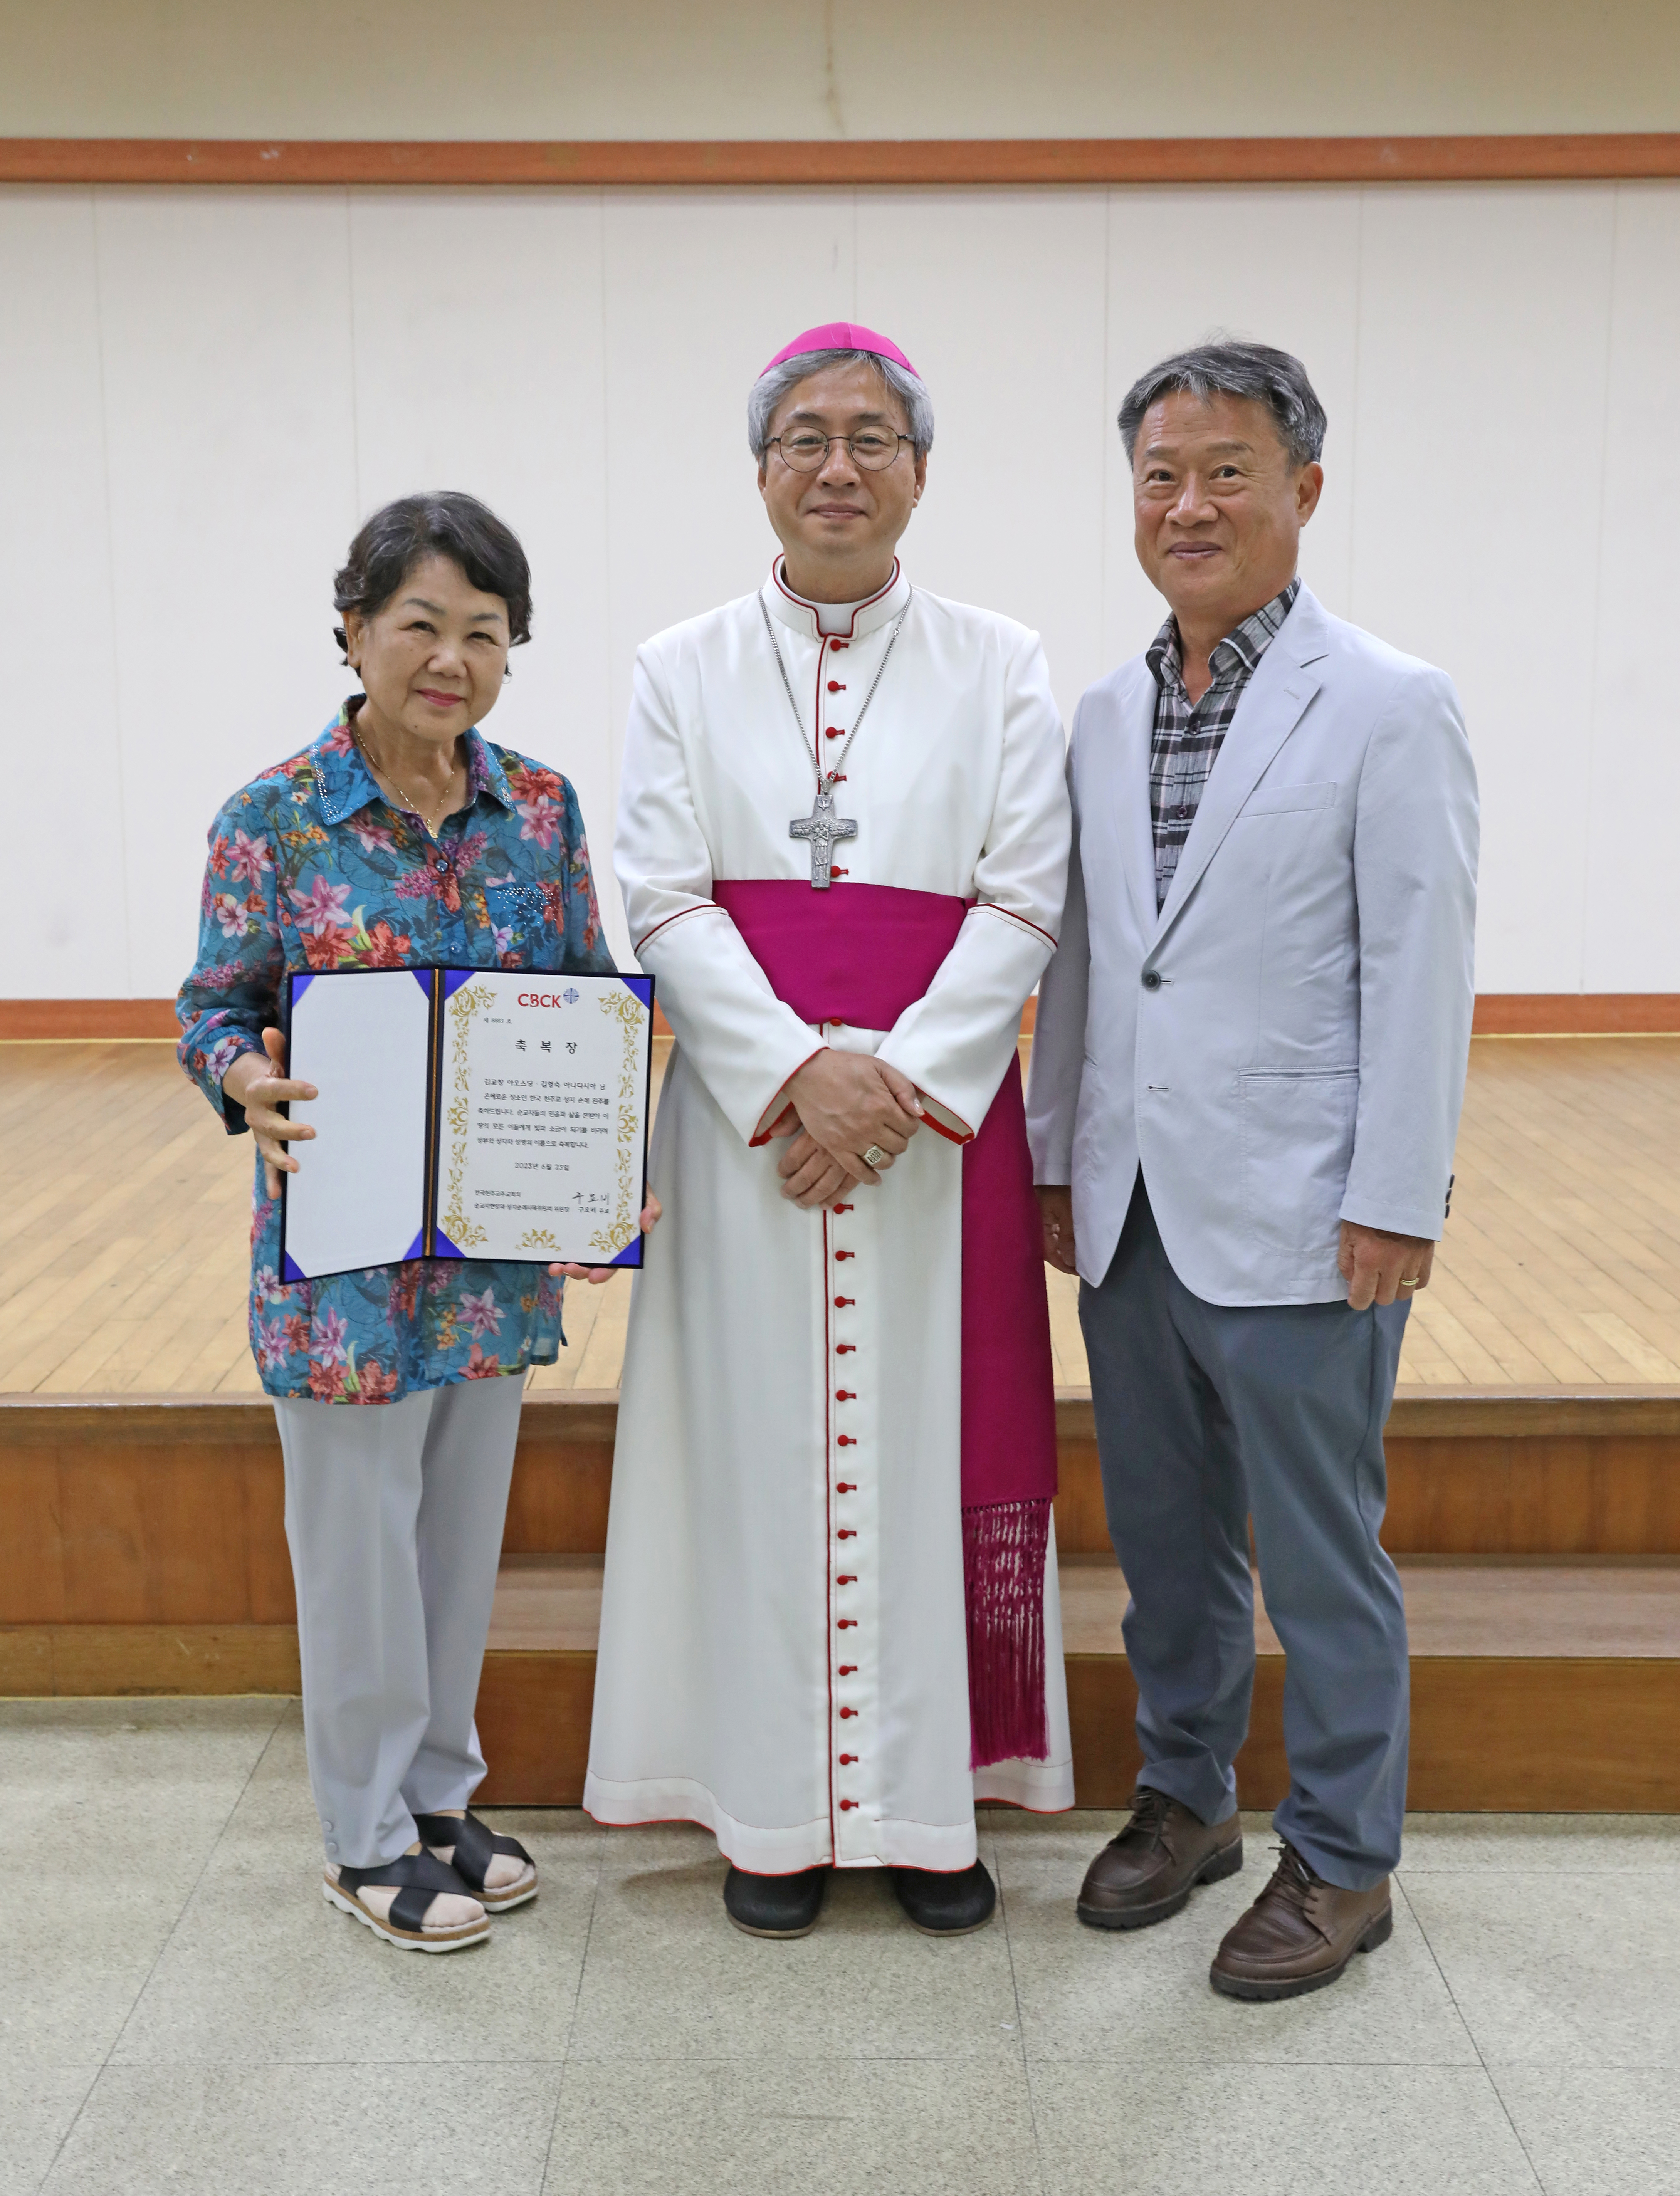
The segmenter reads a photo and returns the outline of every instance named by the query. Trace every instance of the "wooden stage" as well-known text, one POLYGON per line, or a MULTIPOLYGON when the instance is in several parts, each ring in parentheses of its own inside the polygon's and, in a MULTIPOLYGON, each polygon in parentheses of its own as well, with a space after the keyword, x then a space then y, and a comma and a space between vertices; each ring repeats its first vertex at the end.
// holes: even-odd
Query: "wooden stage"
MULTIPOLYGON (((1431 1288, 1417 1300, 1402 1362, 1402 1390, 1680 1386, 1680 1036, 1476 1039, 1458 1154, 1453 1210, 1431 1288)), ((0 1393, 254 1395, 261 1392, 246 1336, 250 1141, 226 1138, 162 1043, 0 1043, 0 1177, 8 1184, 0 1228, 0 1393)), ((536 1374, 536 1390, 617 1386, 630 1286, 627 1274, 600 1290, 571 1291, 564 1361, 536 1374)), ((1089 1384, 1069 1281, 1050 1276, 1058 1385, 1079 1389, 1089 1384)))
MULTIPOLYGON (((1474 1047, 1453 1211, 1432 1287, 1415 1309, 1388 1436, 1392 1497, 1385 1540, 1400 1563, 1412 1628, 1415 1807, 1680 1810, 1680 1036, 1479 1039, 1474 1047)), ((244 1339, 250 1143, 223 1137, 163 1043, 0 1043, 0 1694, 295 1690, 297 1654, 275 1439, 244 1339)), ((585 1753, 628 1280, 571 1292, 565 1361, 536 1375, 525 1415, 479 1717, 495 1771, 485 1799, 575 1805, 585 1753)), ((1057 1504, 1077 1784, 1084 1805, 1118 1805, 1133 1774, 1130 1682, 1119 1630, 1126 1590, 1108 1547, 1072 1285, 1051 1280, 1063 1488, 1057 1504)), ((1278 1721, 1283 1658, 1260 1611, 1254 1731, 1239 1769, 1245 1800, 1266 1805, 1286 1778, 1278 1721)))

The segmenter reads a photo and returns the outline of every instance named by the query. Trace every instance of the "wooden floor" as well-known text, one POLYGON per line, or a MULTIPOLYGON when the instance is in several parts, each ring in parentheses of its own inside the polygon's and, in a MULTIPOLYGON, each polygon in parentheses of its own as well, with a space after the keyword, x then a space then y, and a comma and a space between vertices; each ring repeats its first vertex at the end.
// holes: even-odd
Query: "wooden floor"
MULTIPOLYGON (((1418 1299, 1402 1365, 1403 1387, 1579 1388, 1680 1384, 1680 1037, 1478 1039, 1459 1147, 1454 1208, 1431 1291, 1418 1299)), ((260 1388, 245 1338, 251 1144, 224 1136, 163 1043, 0 1043, 0 1392, 249 1394, 260 1388)), ((615 1388, 622 1357, 630 1282, 623 1275, 600 1291, 575 1286, 567 1303, 568 1352, 535 1377, 537 1387, 615 1388)), ((1050 1277, 1057 1384, 1087 1384, 1071 1283, 1050 1277)))

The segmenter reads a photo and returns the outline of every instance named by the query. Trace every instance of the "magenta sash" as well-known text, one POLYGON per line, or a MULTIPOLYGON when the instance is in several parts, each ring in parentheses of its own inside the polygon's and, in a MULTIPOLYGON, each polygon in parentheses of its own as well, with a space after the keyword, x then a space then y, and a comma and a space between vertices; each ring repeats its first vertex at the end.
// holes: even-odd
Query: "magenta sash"
MULTIPOLYGON (((1012 1758, 1046 1758, 1043 1588, 1051 1500, 1057 1488, 1053 1370, 1041 1243, 1018 1060, 1012 1060, 978 1133, 962 1151, 961 1472, 973 1766, 1012 1758)), ((802 1020, 888 1030, 930 987, 964 922, 969 904, 957 897, 845 882, 819 893, 801 881, 717 881, 713 896, 731 917, 776 994, 802 1020)))

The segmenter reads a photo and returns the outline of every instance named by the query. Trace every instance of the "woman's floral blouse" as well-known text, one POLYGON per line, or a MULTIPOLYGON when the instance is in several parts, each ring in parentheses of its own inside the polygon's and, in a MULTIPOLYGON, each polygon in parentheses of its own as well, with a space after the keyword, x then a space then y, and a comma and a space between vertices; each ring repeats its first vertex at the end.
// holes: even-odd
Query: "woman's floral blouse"
MULTIPOLYGON (((285 1026, 282 991, 287 971, 438 965, 610 974, 576 797, 565 777, 468 732, 470 806, 446 818, 435 841, 418 818, 385 802, 351 737, 348 702, 316 742, 235 794, 211 826, 197 960, 177 998, 181 1063, 235 1135, 246 1132, 243 1108, 223 1098, 222 1078, 240 1053, 261 1049, 263 1028, 285 1026)), ((252 1238, 251 1340, 264 1390, 274 1396, 358 1404, 393 1402, 408 1393, 554 1361, 560 1342, 562 1286, 540 1265, 420 1260, 287 1286, 279 1280, 280 1204, 268 1197, 258 1157, 252 1238)))

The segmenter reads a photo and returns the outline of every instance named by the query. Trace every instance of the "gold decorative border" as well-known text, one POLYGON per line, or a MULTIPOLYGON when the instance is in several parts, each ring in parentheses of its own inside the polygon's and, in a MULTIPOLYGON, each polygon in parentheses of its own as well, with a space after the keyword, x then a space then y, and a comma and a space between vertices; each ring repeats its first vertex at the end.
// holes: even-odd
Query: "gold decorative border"
POLYGON ((623 1040, 618 1100, 617 1170, 617 1202, 613 1218, 606 1229, 596 1231, 590 1239, 592 1246, 609 1257, 617 1256, 634 1238, 640 1220, 636 1159, 640 1143, 637 1095, 641 1084, 641 1038, 648 1017, 648 1008, 627 988, 620 987, 602 995, 599 1002, 603 1013, 620 1022, 623 1040))
POLYGON ((471 1251, 488 1241, 487 1231, 466 1216, 461 1199, 470 1113, 470 1080, 468 1046, 472 1018, 480 1008, 494 1003, 494 994, 489 988, 468 984, 456 991, 447 1004, 454 1026, 451 1060, 454 1095, 446 1116, 452 1139, 447 1156, 449 1201, 443 1217, 443 1230, 459 1250, 471 1251))

